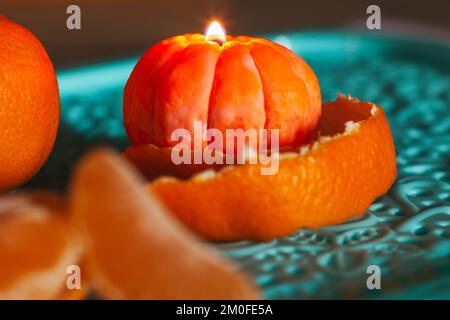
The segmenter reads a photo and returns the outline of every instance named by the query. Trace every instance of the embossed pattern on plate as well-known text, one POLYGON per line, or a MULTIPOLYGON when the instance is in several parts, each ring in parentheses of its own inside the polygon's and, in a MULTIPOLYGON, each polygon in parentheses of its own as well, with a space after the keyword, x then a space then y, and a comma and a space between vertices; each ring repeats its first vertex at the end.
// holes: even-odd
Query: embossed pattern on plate
MULTIPOLYGON (((375 102, 385 108, 393 133, 397 152, 398 172, 397 181, 388 193, 374 202, 363 216, 343 224, 315 230, 302 229, 290 236, 265 243, 238 242, 216 245, 240 263, 243 268, 252 274, 268 298, 282 299, 329 298, 450 298, 450 72, 450 45, 395 37, 379 37, 338 33, 296 33, 284 35, 273 35, 274 39, 298 52, 310 63, 318 75, 325 100, 332 100, 339 92, 375 102), (382 274, 382 290, 368 290, 366 286, 366 267, 372 264, 380 265, 382 274)), ((28 184, 28 188, 65 188, 73 164, 80 155, 95 145, 112 145, 121 151, 127 144, 122 124, 122 92, 124 84, 136 60, 132 59, 59 72, 62 103, 62 123, 55 149, 48 163, 35 179, 28 184)))

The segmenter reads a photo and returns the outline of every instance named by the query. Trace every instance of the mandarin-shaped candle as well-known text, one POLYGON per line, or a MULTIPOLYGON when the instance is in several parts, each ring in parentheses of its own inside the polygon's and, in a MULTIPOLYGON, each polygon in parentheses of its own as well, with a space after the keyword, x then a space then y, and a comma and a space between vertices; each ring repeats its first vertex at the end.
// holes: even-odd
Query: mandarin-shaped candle
POLYGON ((207 128, 226 129, 279 129, 279 147, 297 146, 305 143, 315 130, 321 113, 321 96, 317 77, 305 61, 287 48, 266 39, 243 36, 226 36, 223 30, 217 22, 212 22, 206 34, 188 34, 174 37, 161 41, 149 49, 138 62, 126 85, 124 93, 124 120, 126 131, 133 145, 151 144, 160 147, 173 147, 177 142, 170 139, 173 131, 182 128, 187 129, 193 135, 194 121, 202 121, 207 128))
POLYGON ((302 227, 316 228, 339 223, 363 214, 374 200, 389 189, 396 177, 395 149, 388 122, 382 108, 373 103, 339 95, 335 101, 321 105, 320 89, 314 72, 301 58, 286 48, 265 39, 242 36, 237 37, 227 36, 217 23, 212 23, 206 35, 190 35, 178 36, 158 43, 141 58, 131 75, 125 89, 124 104, 124 117, 126 129, 133 144, 124 151, 124 155, 137 166, 148 179, 153 180, 147 187, 151 197, 157 195, 177 218, 204 237, 218 241, 251 240, 270 240, 276 237, 288 235, 302 227), (242 131, 270 133, 270 139, 247 144, 236 147, 227 143, 235 139, 227 133, 242 131), (188 139, 172 140, 181 131, 195 139, 189 148, 178 148, 188 139), (216 138, 220 141, 225 135, 226 147, 220 144, 216 147, 216 138), (270 143, 270 162, 266 161, 265 152, 270 143), (198 121, 205 124, 206 130, 198 129, 198 121), (259 152, 246 152, 256 147, 259 152), (249 160, 246 164, 235 159, 249 160), (198 130, 202 139, 197 141, 198 130), (267 167, 274 169, 267 174, 267 167), (208 134, 214 132, 214 140, 208 134), (283 152, 276 151, 278 145, 283 152))

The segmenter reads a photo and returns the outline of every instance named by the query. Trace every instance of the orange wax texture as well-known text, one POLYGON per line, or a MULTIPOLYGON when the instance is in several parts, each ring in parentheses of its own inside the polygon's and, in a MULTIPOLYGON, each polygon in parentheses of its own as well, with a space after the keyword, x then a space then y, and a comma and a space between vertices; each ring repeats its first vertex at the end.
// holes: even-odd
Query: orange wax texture
POLYGON ((207 128, 216 128, 224 133, 224 129, 280 129, 280 147, 301 145, 308 141, 317 126, 321 111, 321 95, 317 77, 305 61, 287 48, 265 39, 242 36, 236 37, 228 36, 223 44, 213 41, 207 41, 202 34, 189 34, 170 38, 160 42, 149 49, 136 65, 126 85, 124 95, 124 120, 126 131, 133 145, 153 144, 158 147, 170 147, 175 145, 177 141, 171 141, 171 135, 174 130, 181 128, 188 129, 193 136, 193 125, 196 120, 207 124, 207 128))

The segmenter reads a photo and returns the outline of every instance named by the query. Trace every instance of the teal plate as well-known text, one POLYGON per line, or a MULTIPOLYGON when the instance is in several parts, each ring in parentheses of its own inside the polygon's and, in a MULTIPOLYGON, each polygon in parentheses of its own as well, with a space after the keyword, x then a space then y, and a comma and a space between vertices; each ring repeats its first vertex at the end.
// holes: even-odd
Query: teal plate
MULTIPOLYGON (((450 44, 404 38, 342 33, 316 33, 308 32, 273 36, 272 38, 302 55, 311 65, 318 75, 325 100, 333 100, 339 92, 375 102, 385 108, 393 133, 397 152, 398 178, 388 193, 374 202, 363 216, 343 224, 315 230, 301 229, 293 235, 265 243, 237 242, 217 245, 227 254, 239 262, 243 269, 249 272, 264 291, 265 297, 274 299, 337 298, 420 298, 450 298, 450 89, 449 85, 450 65, 450 44), (381 290, 369 290, 366 285, 368 265, 378 265, 381 270, 381 290)), ((122 125, 122 93, 124 85, 136 61, 135 58, 58 72, 62 103, 62 123, 54 151, 45 167, 26 187, 64 189, 75 161, 90 148, 97 145, 109 145, 123 151, 128 141, 122 125)))

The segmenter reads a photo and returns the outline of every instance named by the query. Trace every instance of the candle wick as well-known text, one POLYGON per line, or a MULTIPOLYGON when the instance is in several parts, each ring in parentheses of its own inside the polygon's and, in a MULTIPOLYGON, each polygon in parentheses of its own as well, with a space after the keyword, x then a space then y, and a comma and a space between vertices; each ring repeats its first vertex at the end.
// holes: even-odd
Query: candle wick
POLYGON ((214 42, 220 45, 221 47, 224 43, 221 39, 217 38, 215 38, 213 39, 207 40, 210 42, 214 42))
POLYGON ((210 24, 210 25, 205 35, 205 39, 206 41, 211 43, 215 42, 221 46, 226 42, 226 36, 224 31, 220 24, 215 21, 210 24))

